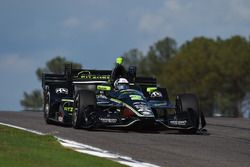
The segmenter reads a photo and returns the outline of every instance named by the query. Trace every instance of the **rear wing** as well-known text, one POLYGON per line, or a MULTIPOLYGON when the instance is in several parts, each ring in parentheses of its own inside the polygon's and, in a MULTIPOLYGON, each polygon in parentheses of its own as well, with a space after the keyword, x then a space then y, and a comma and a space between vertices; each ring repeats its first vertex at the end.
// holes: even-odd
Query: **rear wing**
POLYGON ((46 85, 57 84, 92 84, 105 83, 109 81, 110 81, 112 71, 110 70, 100 70, 80 69, 74 69, 73 70, 72 65, 67 64, 66 66, 65 64, 65 69, 64 74, 46 74, 44 73, 42 77, 42 86, 44 89, 46 85))
MULTIPOLYGON (((45 85, 58 84, 69 84, 73 85, 84 84, 97 84, 110 82, 111 80, 112 71, 110 70, 100 70, 80 69, 74 69, 73 70, 72 65, 69 64, 65 65, 65 69, 64 74, 43 74, 42 81, 42 85, 45 89, 45 85)), ((142 86, 156 86, 157 82, 155 78, 151 77, 136 77, 134 73, 136 72, 129 70, 130 72, 127 74, 135 78, 130 80, 131 83, 142 86)))
POLYGON ((55 84, 63 84, 67 83, 67 82, 66 78, 64 74, 43 74, 42 77, 42 86, 44 89, 46 85, 55 84))
POLYGON ((81 69, 72 69, 70 75, 68 75, 70 80, 71 80, 73 84, 77 84, 80 83, 82 84, 87 83, 85 84, 92 83, 105 83, 110 81, 111 77, 112 70, 99 70, 81 69))

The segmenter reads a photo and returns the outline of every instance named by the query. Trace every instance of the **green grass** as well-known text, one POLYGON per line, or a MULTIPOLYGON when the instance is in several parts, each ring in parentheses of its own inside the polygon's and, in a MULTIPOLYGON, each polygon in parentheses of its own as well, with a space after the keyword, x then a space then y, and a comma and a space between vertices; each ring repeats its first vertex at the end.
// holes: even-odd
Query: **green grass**
POLYGON ((53 136, 49 135, 42 136, 34 134, 20 130, 0 125, 0 167, 123 167, 123 165, 117 163, 110 160, 93 156, 78 153, 70 149, 64 148, 53 136))

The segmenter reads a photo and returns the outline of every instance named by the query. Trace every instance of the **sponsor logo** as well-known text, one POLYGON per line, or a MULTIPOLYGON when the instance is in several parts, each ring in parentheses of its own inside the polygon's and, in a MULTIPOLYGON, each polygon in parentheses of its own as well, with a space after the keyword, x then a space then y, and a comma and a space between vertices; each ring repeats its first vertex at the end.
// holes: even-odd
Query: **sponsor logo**
POLYGON ((133 99, 133 101, 136 100, 143 100, 143 97, 139 95, 129 95, 132 101, 133 99))
POLYGON ((151 112, 151 108, 146 105, 134 105, 137 109, 139 112, 151 112))
POLYGON ((55 89, 56 94, 68 94, 68 89, 66 88, 59 88, 55 89))
POLYGON ((69 112, 73 112, 73 107, 64 107, 64 111, 69 112))
POLYGON ((156 103, 152 105, 155 106, 157 107, 158 106, 163 106, 167 105, 167 102, 162 102, 164 103, 156 103))
POLYGON ((100 94, 96 96, 97 98, 104 99, 108 99, 107 96, 103 95, 104 94, 100 94))
POLYGON ((135 102, 132 104, 137 105, 146 105, 146 103, 144 102, 135 102))
POLYGON ((111 118, 99 118, 100 121, 104 123, 116 123, 117 121, 117 119, 111 118))
POLYGON ((176 125, 186 125, 187 123, 187 121, 186 120, 182 121, 178 121, 174 120, 169 122, 171 123, 169 124, 176 125))
POLYGON ((143 115, 152 115, 152 112, 145 111, 141 113, 143 113, 143 115))
POLYGON ((63 118, 64 117, 60 116, 58 117, 58 121, 63 122, 63 118))
POLYGON ((152 98, 162 97, 162 93, 158 91, 155 91, 151 93, 150 96, 152 98))
POLYGON ((110 79, 110 75, 99 75, 91 74, 91 72, 89 71, 82 71, 78 73, 76 77, 79 78, 89 80, 108 80, 110 79))
POLYGON ((84 79, 93 80, 109 80, 110 78, 110 76, 106 75, 82 75, 78 78, 84 79))

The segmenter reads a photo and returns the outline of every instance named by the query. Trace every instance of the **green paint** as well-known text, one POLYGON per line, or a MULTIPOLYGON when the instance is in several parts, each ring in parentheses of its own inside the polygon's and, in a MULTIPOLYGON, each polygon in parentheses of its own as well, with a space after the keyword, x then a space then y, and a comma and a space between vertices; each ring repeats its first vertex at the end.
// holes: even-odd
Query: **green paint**
POLYGON ((142 96, 138 95, 130 95, 128 96, 132 99, 130 100, 143 100, 142 96))
POLYGON ((158 87, 148 87, 147 90, 148 93, 150 93, 158 89, 156 88, 158 87))
POLYGON ((73 112, 73 107, 64 107, 64 111, 71 112, 73 112))
POLYGON ((110 91, 111 89, 111 87, 110 86, 98 85, 97 88, 97 90, 106 91, 110 91))
POLYGON ((74 102, 74 100, 70 99, 61 99, 62 102, 74 102))

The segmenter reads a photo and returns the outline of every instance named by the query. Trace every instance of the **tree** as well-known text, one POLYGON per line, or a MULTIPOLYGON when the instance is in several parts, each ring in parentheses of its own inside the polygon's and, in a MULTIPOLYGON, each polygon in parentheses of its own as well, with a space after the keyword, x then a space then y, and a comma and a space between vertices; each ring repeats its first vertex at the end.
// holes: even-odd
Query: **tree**
POLYGON ((167 86, 172 93, 176 94, 179 92, 193 92, 200 96, 202 109, 206 112, 207 115, 212 115, 214 108, 218 108, 225 116, 232 116, 236 117, 240 115, 240 103, 249 90, 250 80, 250 54, 250 43, 245 38, 238 36, 234 36, 229 39, 224 40, 217 38, 216 40, 203 37, 195 38, 192 41, 184 43, 179 50, 175 57, 172 57, 163 67, 160 79, 161 84, 167 86))
POLYGON ((141 62, 142 62, 143 58, 144 57, 142 52, 137 49, 131 49, 122 56, 124 60, 123 62, 123 66, 124 66, 126 70, 127 68, 128 70, 129 66, 136 66, 137 68, 137 74, 139 75, 143 75, 143 69, 145 68, 141 62))
POLYGON ((227 39, 219 43, 218 42, 219 47, 218 52, 216 59, 216 67, 217 71, 220 75, 222 80, 220 83, 219 88, 220 88, 219 93, 221 97, 220 100, 220 105, 223 109, 224 114, 228 116, 239 116, 240 112, 240 104, 248 91, 249 93, 250 77, 250 54, 249 56, 250 50, 250 42, 244 38, 240 36, 234 36, 229 39, 227 39))
POLYGON ((21 105, 25 108, 24 109, 32 110, 36 110, 34 111, 41 109, 43 101, 42 100, 42 94, 40 90, 37 89, 33 91, 29 94, 26 92, 24 92, 24 99, 20 101, 21 105))
MULTIPOLYGON (((50 73, 63 74, 64 72, 65 64, 72 64, 72 67, 78 69, 78 68, 82 68, 81 64, 66 60, 66 58, 59 56, 56 57, 50 60, 46 63, 46 67, 42 68, 38 68, 36 71, 36 75, 37 75, 39 81, 43 80, 42 79, 42 74, 45 73, 50 73)), ((24 109, 31 109, 35 111, 42 108, 43 103, 42 100, 43 99, 42 96, 41 90, 37 90, 39 89, 32 91, 30 94, 26 92, 24 92, 23 98, 20 102, 24 109)))
POLYGON ((212 39, 204 37, 198 37, 186 42, 179 48, 177 48, 175 40, 168 37, 155 43, 154 45, 150 46, 148 53, 144 56, 138 56, 139 51, 134 49, 125 54, 129 59, 128 63, 135 62, 139 68, 141 74, 148 76, 152 76, 156 77, 160 86, 168 88, 170 94, 175 95, 179 93, 196 93, 200 98, 202 110, 205 111, 206 115, 212 115, 215 109, 219 110, 225 116, 240 116, 240 104, 248 92, 250 92, 250 40, 240 36, 233 36, 230 38, 225 40, 218 37, 216 39, 212 39))
POLYGON ((166 86, 171 94, 175 96, 179 93, 194 93, 198 95, 202 102, 202 108, 206 111, 208 115, 211 115, 213 110, 213 103, 214 91, 216 91, 215 86, 215 80, 218 79, 217 73, 213 70, 213 66, 210 63, 216 51, 216 45, 214 40, 201 37, 199 38, 194 38, 191 42, 187 42, 181 46, 176 56, 171 58, 163 67, 163 71, 161 77, 159 77, 159 81, 160 81, 162 85, 166 86))
POLYGON ((36 74, 39 80, 41 81, 42 77, 42 73, 50 73, 63 74, 64 72, 65 64, 72 64, 72 67, 76 69, 80 69, 82 67, 81 64, 66 60, 66 58, 59 56, 57 56, 46 63, 46 67, 44 68, 39 68, 36 70, 36 74))
POLYGON ((155 43, 154 45, 150 46, 149 50, 146 57, 142 60, 142 64, 146 67, 143 72, 147 75, 152 75, 158 78, 161 75, 162 71, 162 66, 167 63, 167 61, 177 53, 177 45, 175 40, 169 37, 167 37, 155 43))

